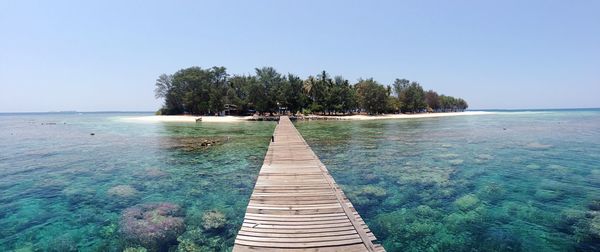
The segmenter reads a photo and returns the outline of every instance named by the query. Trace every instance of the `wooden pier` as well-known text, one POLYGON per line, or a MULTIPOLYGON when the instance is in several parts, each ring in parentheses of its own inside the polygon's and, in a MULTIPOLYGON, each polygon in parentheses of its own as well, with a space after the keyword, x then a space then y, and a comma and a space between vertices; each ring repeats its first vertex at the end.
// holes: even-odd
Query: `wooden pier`
POLYGON ((360 216, 326 169, 287 117, 282 116, 275 130, 272 141, 269 147, 246 212, 243 224, 236 238, 233 251, 342 251, 346 252, 361 251, 384 251, 383 247, 373 243, 376 239, 360 216))

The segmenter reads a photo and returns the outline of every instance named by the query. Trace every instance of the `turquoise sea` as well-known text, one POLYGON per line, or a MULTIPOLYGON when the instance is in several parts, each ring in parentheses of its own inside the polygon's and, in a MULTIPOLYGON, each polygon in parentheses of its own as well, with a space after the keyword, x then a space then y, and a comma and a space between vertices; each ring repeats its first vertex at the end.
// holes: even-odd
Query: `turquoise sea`
MULTIPOLYGON (((589 110, 503 111, 488 115, 396 120, 362 121, 323 121, 295 122, 296 126, 341 186, 387 251, 600 251, 600 110, 589 110)), ((57 113, 53 114, 0 114, 0 251, 144 251, 143 246, 151 251, 230 251, 275 125, 273 122, 213 123, 144 123, 125 119, 151 113, 57 113)))

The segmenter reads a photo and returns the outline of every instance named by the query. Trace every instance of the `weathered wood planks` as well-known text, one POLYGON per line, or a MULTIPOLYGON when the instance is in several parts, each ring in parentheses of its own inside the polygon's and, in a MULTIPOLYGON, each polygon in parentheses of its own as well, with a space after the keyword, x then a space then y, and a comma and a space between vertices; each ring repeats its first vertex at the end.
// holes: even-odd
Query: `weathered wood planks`
POLYGON ((245 215, 244 222, 235 240, 234 251, 342 251, 346 252, 359 251, 384 251, 383 247, 373 243, 376 239, 360 216, 336 184, 326 169, 287 117, 281 117, 273 135, 274 142, 271 142, 258 178, 245 215))

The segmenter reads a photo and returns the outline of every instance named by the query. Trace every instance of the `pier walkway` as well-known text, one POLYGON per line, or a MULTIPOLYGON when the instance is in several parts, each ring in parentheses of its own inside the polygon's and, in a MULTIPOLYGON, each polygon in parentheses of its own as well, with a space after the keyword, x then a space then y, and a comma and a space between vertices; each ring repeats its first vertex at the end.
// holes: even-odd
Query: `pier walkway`
POLYGON ((383 247, 373 243, 376 239, 360 216, 326 169, 287 117, 282 116, 274 132, 274 139, 269 146, 244 218, 243 224, 236 238, 233 251, 341 251, 345 252, 362 251, 384 251, 383 247))

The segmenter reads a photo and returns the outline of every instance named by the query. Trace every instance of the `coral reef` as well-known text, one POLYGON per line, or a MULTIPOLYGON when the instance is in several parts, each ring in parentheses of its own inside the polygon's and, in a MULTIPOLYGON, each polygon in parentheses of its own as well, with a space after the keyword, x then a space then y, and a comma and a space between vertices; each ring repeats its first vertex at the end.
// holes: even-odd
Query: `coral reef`
POLYGON ((560 215, 558 219, 558 226, 557 227, 562 230, 569 232, 571 232, 571 230, 572 226, 585 219, 585 212, 583 211, 578 210, 574 209, 566 209, 562 211, 561 211, 560 215))
POLYGON ((521 238, 514 234, 509 231, 502 228, 492 227, 483 232, 483 238, 479 246, 480 247, 487 248, 488 251, 523 251, 521 238))
POLYGON ((490 183, 486 185, 485 185, 483 189, 480 193, 481 198, 490 202, 495 202, 500 200, 503 199, 506 193, 506 190, 497 183, 490 183))
POLYGON ((544 189, 538 189, 537 191, 536 189, 534 196, 537 200, 544 201, 550 201, 560 199, 562 195, 563 194, 559 191, 544 189))
POLYGON ((596 237, 600 238, 600 213, 599 213, 595 215, 590 222, 589 226, 590 228, 590 232, 596 236, 596 237))
POLYGON ((170 203, 148 203, 134 206, 126 209, 122 212, 120 223, 120 231, 123 235, 123 238, 128 242, 139 245, 151 250, 158 250, 175 241, 178 235, 182 233, 185 228, 183 218, 179 217, 180 209, 178 205, 170 203))
POLYGON ((600 199, 596 199, 592 200, 588 205, 589 210, 600 211, 600 199))
POLYGON ((376 205, 388 195, 385 189, 381 187, 373 185, 366 185, 368 186, 354 187, 348 187, 349 190, 344 190, 348 192, 348 196, 351 201, 357 208, 362 209, 370 207, 376 205))
POLYGON ((202 251, 200 246, 198 245, 194 242, 192 240, 180 237, 176 240, 178 241, 177 252, 198 252, 202 251))
POLYGON ((372 185, 368 185, 363 187, 362 188, 358 193, 359 195, 369 197, 381 198, 386 196, 387 194, 385 189, 384 188, 372 185))
POLYGON ((67 234, 65 234, 53 239, 45 250, 51 252, 73 252, 78 251, 77 247, 76 242, 72 237, 67 234))
POLYGON ((206 233, 200 228, 195 228, 188 230, 176 239, 179 243, 177 249, 178 252, 194 252, 201 251, 205 252, 214 251, 228 251, 232 248, 226 244, 226 241, 231 242, 234 236, 233 230, 222 230, 225 232, 217 232, 219 233, 212 232, 206 233), (226 240, 225 236, 230 236, 229 240, 226 240))
POLYGON ((456 233, 447 229, 448 225, 444 224, 443 215, 441 212, 426 205, 422 205, 409 209, 404 208, 396 211, 377 215, 375 222, 370 226, 380 232, 384 246, 390 251, 450 251, 455 250, 457 246, 461 246, 468 245, 468 235, 461 233, 456 233))
POLYGON ((479 200, 476 196, 472 194, 468 194, 461 197, 457 199, 454 203, 460 210, 465 211, 469 210, 475 207, 479 204, 479 200))
POLYGON ((398 179, 398 184, 403 185, 409 185, 422 184, 431 186, 436 185, 441 186, 445 185, 449 183, 450 176, 455 172, 455 169, 450 167, 428 167, 426 166, 417 168, 406 166, 394 171, 399 174, 391 174, 398 179))
POLYGON ((168 175, 169 174, 157 168, 148 168, 150 169, 145 169, 144 172, 143 176, 149 178, 159 178, 164 177, 168 175))
POLYGON ((219 229, 225 226, 227 220, 226 219, 224 214, 216 210, 212 210, 212 211, 205 212, 202 217, 202 225, 206 230, 210 230, 219 229))
POLYGON ((76 205, 84 203, 87 204, 91 204, 95 201, 97 201, 96 196, 96 191, 90 188, 82 188, 74 186, 70 186, 62 190, 63 195, 66 197, 71 205, 76 205))
POLYGON ((108 189, 107 194, 110 196, 120 197, 123 198, 127 198, 135 196, 138 192, 136 189, 129 185, 117 185, 108 189))
POLYGON ((128 247, 123 250, 123 252, 147 252, 147 249, 142 247, 128 247))
POLYGON ((449 163, 452 165, 457 166, 455 165, 460 165, 464 163, 464 160, 460 159, 452 159, 454 160, 450 160, 449 163))

